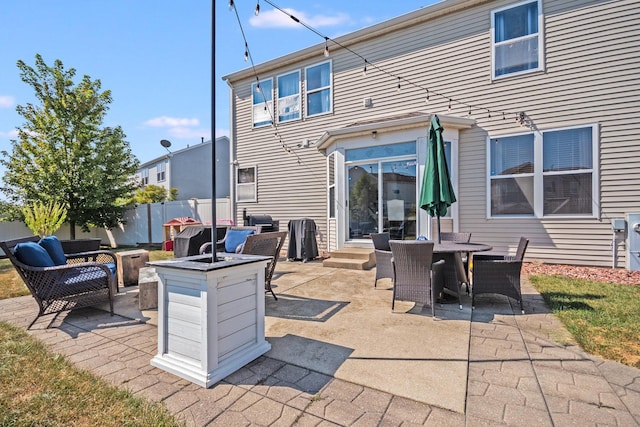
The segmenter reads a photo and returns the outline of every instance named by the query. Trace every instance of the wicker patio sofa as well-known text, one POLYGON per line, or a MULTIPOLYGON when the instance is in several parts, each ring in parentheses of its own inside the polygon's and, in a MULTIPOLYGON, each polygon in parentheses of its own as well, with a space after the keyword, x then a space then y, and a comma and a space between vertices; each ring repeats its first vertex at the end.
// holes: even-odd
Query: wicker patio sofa
POLYGON ((52 257, 48 249, 44 251, 43 258, 38 256, 29 257, 33 250, 40 251, 37 247, 46 248, 48 247, 39 243, 43 241, 59 245, 57 239, 40 239, 38 235, 10 240, 0 241, 0 247, 16 269, 39 307, 39 313, 29 325, 29 329, 39 317, 49 314, 58 313, 76 308, 91 306, 109 301, 110 312, 113 316, 113 299, 117 289, 116 271, 117 263, 115 255, 109 251, 100 250, 73 254, 64 254, 61 244, 52 257), (50 255, 48 259, 44 254, 50 255))

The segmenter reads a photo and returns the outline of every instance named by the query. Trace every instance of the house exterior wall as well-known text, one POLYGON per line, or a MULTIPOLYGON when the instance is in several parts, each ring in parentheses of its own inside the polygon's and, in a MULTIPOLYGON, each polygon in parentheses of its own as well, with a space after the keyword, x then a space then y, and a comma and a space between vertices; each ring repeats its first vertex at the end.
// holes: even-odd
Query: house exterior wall
MULTIPOLYGON (((171 188, 178 188, 178 200, 188 200, 196 198, 211 198, 212 179, 211 170, 212 146, 210 140, 198 144, 186 147, 145 163, 139 167, 136 178, 140 183, 143 170, 148 170, 149 181, 147 185, 156 185, 164 187, 167 191, 171 188), (166 163, 165 179, 161 182, 157 180, 159 164, 166 163)), ((230 142, 227 136, 216 138, 216 198, 225 198, 230 196, 230 142)))
MULTIPOLYGON (((327 226, 327 203, 326 153, 297 146, 305 139, 317 142, 328 129, 338 129, 368 120, 405 112, 424 112, 474 119, 476 125, 459 131, 457 173, 457 223, 450 228, 473 233, 471 240, 491 244, 496 251, 514 251, 520 236, 531 238, 526 259, 557 263, 626 267, 628 262, 624 234, 619 234, 615 243, 619 256, 613 261, 611 218, 624 218, 628 213, 640 212, 640 168, 640 126, 637 121, 640 104, 640 54, 640 4, 632 0, 543 0, 544 70, 496 79, 491 79, 491 12, 519 1, 470 1, 448 0, 338 39, 370 63, 365 77, 362 58, 330 44, 333 79, 333 112, 290 122, 278 124, 277 131, 272 127, 252 128, 251 84, 256 76, 247 69, 225 77, 232 89, 232 127, 235 157, 240 165, 258 166, 258 200, 254 203, 237 203, 236 216, 245 207, 249 213, 270 214, 284 223, 293 218, 312 217, 319 227, 321 251, 337 247, 329 239, 340 225, 327 226), (490 217, 488 207, 488 139, 582 125, 596 125, 598 149, 593 168, 598 177, 598 193, 594 195, 594 217, 490 217), (524 127, 514 120, 516 112, 525 112, 528 124, 524 127), (403 77, 401 90, 397 90, 397 81, 374 67, 403 77), (426 91, 405 82, 410 81, 431 89, 428 104, 426 91), (363 99, 371 97, 371 107, 364 107, 363 99)), ((261 80, 295 70, 301 70, 304 109, 304 67, 327 61, 322 55, 325 42, 255 67, 261 80)))

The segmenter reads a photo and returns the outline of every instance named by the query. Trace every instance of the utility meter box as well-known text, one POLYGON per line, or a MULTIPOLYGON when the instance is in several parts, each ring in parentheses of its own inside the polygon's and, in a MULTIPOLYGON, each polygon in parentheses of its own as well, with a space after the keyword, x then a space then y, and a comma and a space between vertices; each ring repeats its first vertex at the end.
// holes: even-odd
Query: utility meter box
POLYGON ((628 253, 627 259, 628 269, 634 271, 640 270, 640 213, 634 213, 632 214, 627 214, 628 231, 627 235, 628 239, 628 253))
POLYGON ((611 221, 611 225, 614 231, 617 232, 624 232, 626 228, 626 222, 624 218, 612 218, 611 221))

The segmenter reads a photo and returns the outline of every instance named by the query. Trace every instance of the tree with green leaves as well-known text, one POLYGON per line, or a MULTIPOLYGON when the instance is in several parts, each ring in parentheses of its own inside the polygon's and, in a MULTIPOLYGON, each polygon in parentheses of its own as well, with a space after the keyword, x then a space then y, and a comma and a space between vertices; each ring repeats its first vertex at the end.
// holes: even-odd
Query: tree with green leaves
POLYGON ((133 202, 137 204, 155 203, 175 200, 177 196, 177 188, 172 187, 168 193, 166 187, 150 184, 143 188, 139 188, 134 195, 133 202))
POLYGON ((23 207, 22 212, 24 216, 24 221, 28 228, 36 235, 43 237, 51 235, 60 228, 66 218, 67 213, 65 208, 60 203, 51 201, 47 203, 36 202, 32 205, 23 207))
POLYGON ((86 75, 77 84, 73 81, 77 70, 71 68, 66 71, 61 60, 56 60, 50 68, 37 53, 34 69, 19 59, 17 64, 22 80, 34 89, 38 104, 18 105, 16 109, 26 122, 18 129, 18 140, 12 140, 12 153, 2 152, 3 157, 0 162, 6 169, 2 191, 13 205, 27 206, 37 202, 59 202, 66 208, 71 237, 75 240, 75 226, 80 226, 83 231, 88 231, 90 226, 113 228, 123 221, 126 208, 124 201, 130 199, 138 185, 132 178, 136 172, 139 162, 132 153, 121 127, 101 127, 112 99, 110 90, 101 91, 101 82, 86 75))

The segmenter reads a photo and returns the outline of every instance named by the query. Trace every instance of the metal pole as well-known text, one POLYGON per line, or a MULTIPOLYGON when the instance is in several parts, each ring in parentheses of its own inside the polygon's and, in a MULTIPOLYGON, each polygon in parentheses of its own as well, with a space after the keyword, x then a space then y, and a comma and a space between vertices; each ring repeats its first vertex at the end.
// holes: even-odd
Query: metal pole
POLYGON ((212 23, 211 24, 211 122, 212 162, 211 168, 212 176, 211 204, 212 220, 211 234, 212 246, 212 262, 217 262, 216 248, 217 236, 216 190, 216 152, 215 129, 216 118, 215 107, 216 92, 215 77, 215 73, 216 69, 215 64, 215 42, 216 38, 215 33, 215 0, 211 0, 211 8, 212 12, 211 19, 212 23))

